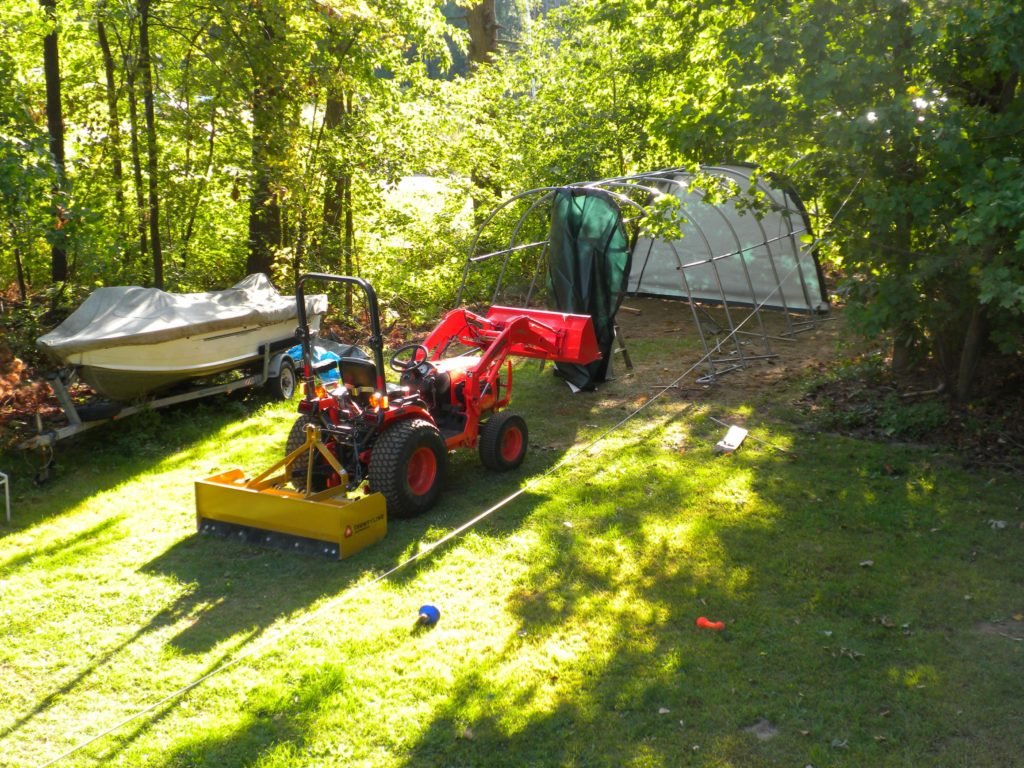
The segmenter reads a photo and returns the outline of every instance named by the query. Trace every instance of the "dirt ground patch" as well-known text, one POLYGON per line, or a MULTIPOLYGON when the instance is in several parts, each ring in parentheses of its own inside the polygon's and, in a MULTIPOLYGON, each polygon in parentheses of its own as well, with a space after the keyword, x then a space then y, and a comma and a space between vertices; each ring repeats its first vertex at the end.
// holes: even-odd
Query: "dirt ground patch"
POLYGON ((827 316, 816 318, 789 317, 773 311, 754 316, 746 309, 732 310, 730 319, 721 308, 700 308, 696 312, 678 301, 628 298, 617 319, 630 348, 634 341, 653 341, 663 347, 665 354, 632 355, 637 377, 654 385, 667 384, 705 354, 697 329, 698 319, 708 349, 715 349, 715 383, 700 383, 711 370, 703 364, 678 383, 679 395, 728 408, 742 404, 764 408, 766 416, 796 420, 795 427, 803 430, 833 432, 863 439, 929 445, 956 456, 968 467, 1000 469, 1024 476, 1024 366, 1020 357, 995 362, 978 386, 978 397, 969 404, 956 404, 939 385, 936 373, 924 368, 898 378, 889 371, 886 344, 861 339, 847 329, 840 306, 827 316), (671 346, 677 337, 691 340, 683 353, 671 346), (731 338, 727 330, 738 326, 743 333, 731 338), (728 371, 743 358, 745 364, 728 371))
POLYGON ((788 317, 781 313, 765 312, 753 316, 748 309, 732 309, 728 316, 722 308, 702 307, 695 311, 683 302, 649 298, 630 298, 616 318, 628 348, 640 340, 662 346, 666 354, 631 354, 637 376, 654 384, 675 378, 692 368, 679 384, 680 389, 708 400, 722 402, 769 399, 794 386, 809 375, 822 372, 837 359, 837 350, 845 343, 841 312, 816 318, 788 317), (713 351, 711 365, 705 360, 706 350, 713 351), (741 333, 730 335, 729 327, 738 327, 741 333), (706 380, 713 373, 713 383, 706 380))

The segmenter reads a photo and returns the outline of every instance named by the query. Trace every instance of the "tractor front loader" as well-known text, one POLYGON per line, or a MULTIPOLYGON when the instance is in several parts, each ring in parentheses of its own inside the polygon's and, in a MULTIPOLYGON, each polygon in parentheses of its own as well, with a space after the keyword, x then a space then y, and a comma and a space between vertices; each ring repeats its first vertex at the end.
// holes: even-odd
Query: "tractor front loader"
POLYGON ((304 394, 281 461, 251 480, 238 469, 196 483, 199 530, 226 525, 286 534, 325 543, 342 558, 385 536, 387 516, 411 517, 434 506, 444 484, 447 455, 450 450, 476 448, 485 467, 499 472, 514 469, 522 463, 528 450, 528 428, 523 417, 509 410, 513 380, 510 355, 585 365, 600 357, 591 317, 544 310, 492 307, 483 315, 461 308, 450 311, 422 343, 407 344, 394 351, 386 365, 399 377, 397 383, 387 383, 377 297, 371 285, 361 278, 314 273, 301 275, 296 288, 303 359, 304 394), (364 291, 369 319, 369 353, 313 363, 311 334, 305 315, 304 285, 311 280, 352 284, 364 291), (335 382, 326 385, 319 376, 337 365, 335 382))

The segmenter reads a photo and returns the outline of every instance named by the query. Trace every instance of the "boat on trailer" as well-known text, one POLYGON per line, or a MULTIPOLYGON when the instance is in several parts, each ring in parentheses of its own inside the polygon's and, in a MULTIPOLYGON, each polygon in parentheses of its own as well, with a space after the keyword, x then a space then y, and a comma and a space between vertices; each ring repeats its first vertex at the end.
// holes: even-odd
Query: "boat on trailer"
MULTIPOLYGON (((298 316, 295 298, 279 294, 264 274, 252 274, 229 289, 203 293, 173 294, 156 289, 134 286, 99 288, 59 326, 36 341, 56 363, 74 370, 78 376, 101 396, 123 403, 161 392, 178 384, 259 363, 268 350, 276 351, 294 345, 298 316)), ((306 296, 306 314, 315 332, 328 305, 325 295, 306 296)))

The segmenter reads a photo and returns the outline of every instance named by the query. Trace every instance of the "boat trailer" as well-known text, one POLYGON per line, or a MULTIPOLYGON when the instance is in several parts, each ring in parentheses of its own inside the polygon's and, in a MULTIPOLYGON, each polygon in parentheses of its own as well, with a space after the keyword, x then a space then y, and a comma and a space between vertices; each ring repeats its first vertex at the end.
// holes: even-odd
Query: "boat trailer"
POLYGON ((78 380, 77 370, 73 367, 66 367, 46 374, 46 381, 57 400, 66 423, 56 426, 45 425, 39 412, 35 414, 36 434, 21 442, 18 447, 25 450, 39 450, 43 455, 43 465, 34 477, 38 485, 47 482, 54 459, 55 444, 92 428, 129 417, 143 411, 163 408, 194 400, 267 385, 279 399, 291 399, 296 385, 294 365, 288 355, 288 350, 295 345, 295 339, 260 346, 259 353, 261 362, 259 371, 235 377, 228 381, 214 383, 203 381, 167 394, 146 398, 130 403, 102 400, 76 404, 69 391, 78 380))

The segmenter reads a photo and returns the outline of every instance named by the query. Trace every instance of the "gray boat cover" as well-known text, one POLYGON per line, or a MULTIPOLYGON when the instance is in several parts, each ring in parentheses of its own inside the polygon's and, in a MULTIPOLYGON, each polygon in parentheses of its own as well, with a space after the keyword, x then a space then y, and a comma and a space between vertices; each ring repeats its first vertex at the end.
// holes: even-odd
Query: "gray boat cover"
MULTIPOLYGON (((279 294, 264 273, 250 275, 229 289, 204 293, 174 294, 157 289, 134 286, 97 288, 59 327, 37 339, 37 344, 61 363, 70 355, 102 347, 153 344, 193 335, 250 325, 265 326, 297 317, 296 298, 279 294)), ((309 317, 320 316, 327 311, 327 295, 306 295, 306 310, 309 317)))

